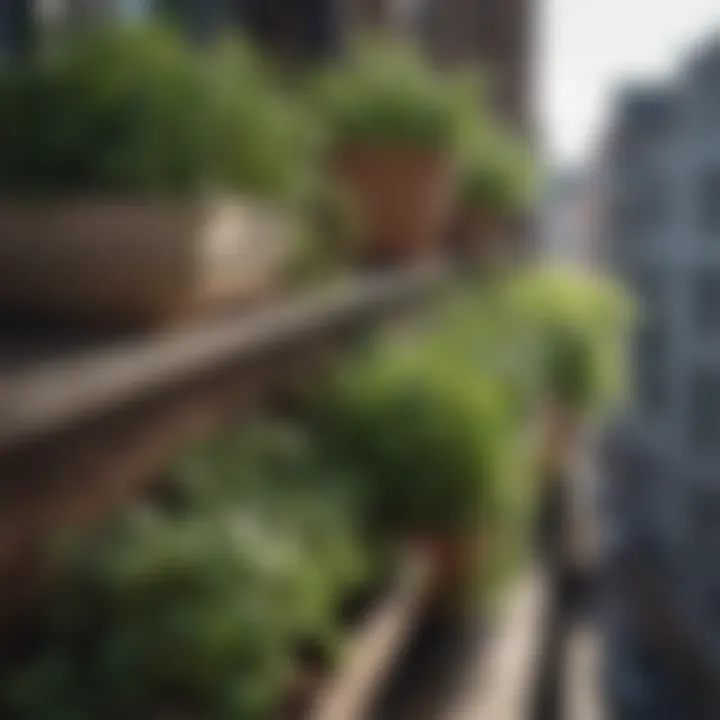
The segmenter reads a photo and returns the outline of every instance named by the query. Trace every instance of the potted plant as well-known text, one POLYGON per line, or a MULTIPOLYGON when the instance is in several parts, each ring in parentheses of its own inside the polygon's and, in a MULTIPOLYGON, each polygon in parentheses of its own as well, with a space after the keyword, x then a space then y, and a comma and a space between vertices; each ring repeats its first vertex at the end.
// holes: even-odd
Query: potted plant
POLYGON ((609 280, 578 269, 557 268, 530 272, 515 278, 508 288, 518 316, 535 343, 539 388, 543 398, 544 436, 543 451, 550 474, 555 474, 566 468, 579 444, 588 421, 618 398, 624 382, 623 343, 633 315, 632 304, 622 289, 609 280))
POLYGON ((79 533, 72 541, 53 545, 65 569, 36 624, 40 640, 0 681, 0 709, 6 717, 141 718, 273 718, 286 700, 302 704, 317 687, 333 658, 340 631, 335 614, 342 594, 365 574, 365 555, 350 512, 302 433, 269 425, 215 439, 183 457, 167 479, 174 489, 173 501, 141 505, 93 535, 79 533))
POLYGON ((428 67, 411 48, 390 44, 386 41, 362 44, 334 69, 323 73, 313 86, 314 103, 329 132, 331 162, 338 180, 346 186, 354 199, 363 227, 363 254, 365 260, 382 263, 405 262, 426 258, 439 248, 437 242, 448 218, 454 187, 454 151, 460 113, 466 109, 466 90, 451 78, 445 78, 428 67))
POLYGON ((533 181, 532 165, 527 153, 518 140, 497 124, 476 128, 460 154, 459 189, 454 221, 450 236, 451 249, 463 257, 474 255, 483 260, 491 260, 500 250, 501 234, 509 230, 509 223, 518 218, 531 202, 533 181))
POLYGON ((50 311, 74 317, 94 317, 104 322, 150 323, 195 312, 222 302, 255 296, 273 284, 290 242, 292 197, 309 161, 312 142, 306 125, 294 114, 258 58, 242 46, 224 46, 202 53, 163 27, 122 27, 99 31, 5 72, 0 80, 0 304, 5 309, 50 311))
POLYGON ((467 364, 423 343, 410 341, 405 344, 381 344, 371 355, 342 372, 329 404, 323 407, 321 437, 342 460, 354 469, 358 488, 358 507, 363 509, 369 525, 377 535, 392 536, 399 544, 408 543, 429 558, 435 573, 433 600, 443 603, 463 598, 468 581, 475 575, 490 544, 511 486, 503 484, 503 469, 509 447, 505 404, 496 384, 467 364))

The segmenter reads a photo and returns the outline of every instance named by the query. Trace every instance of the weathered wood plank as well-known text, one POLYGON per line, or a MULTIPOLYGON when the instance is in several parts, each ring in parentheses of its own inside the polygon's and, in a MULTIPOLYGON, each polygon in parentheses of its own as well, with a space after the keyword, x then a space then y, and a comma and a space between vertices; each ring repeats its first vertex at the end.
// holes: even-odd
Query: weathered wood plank
POLYGON ((71 423, 95 414, 99 414, 176 384, 196 374, 231 361, 250 360, 271 348, 312 338, 319 333, 362 321, 370 321, 375 315, 388 311, 429 291, 445 277, 445 267, 433 265, 400 272, 367 277, 300 297, 289 298, 252 314, 225 318, 194 327, 150 337, 137 338, 86 351, 76 351, 67 357, 4 370, 0 375, 0 450, 27 439, 55 431, 71 423))
POLYGON ((482 648, 478 650, 478 662, 466 691, 459 697, 456 711, 449 716, 450 720, 525 720, 529 717, 533 696, 537 665, 540 660, 543 620, 547 602, 547 587, 541 574, 535 570, 524 576, 508 594, 507 599, 497 618, 493 633, 482 648))
POLYGON ((372 701, 377 697, 408 641, 420 617, 431 581, 432 569, 423 558, 411 555, 402 563, 395 587, 378 605, 351 643, 344 666, 319 699, 309 720, 368 720, 372 701))

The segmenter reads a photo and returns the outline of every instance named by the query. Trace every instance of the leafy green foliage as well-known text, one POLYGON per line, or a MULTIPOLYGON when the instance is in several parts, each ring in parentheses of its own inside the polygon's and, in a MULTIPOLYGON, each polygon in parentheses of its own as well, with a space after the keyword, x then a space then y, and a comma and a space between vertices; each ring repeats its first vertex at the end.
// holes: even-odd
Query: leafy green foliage
POLYGON ((581 272, 562 269, 548 269, 519 276, 508 286, 506 298, 512 309, 515 319, 534 340, 540 385, 555 401, 580 411, 599 409, 619 398, 624 386, 624 340, 633 318, 633 305, 622 289, 608 280, 581 272))
POLYGON ((532 200, 535 182, 533 163, 529 152, 519 140, 497 123, 477 123, 470 134, 461 144, 460 159, 460 201, 463 208, 480 209, 503 216, 511 215, 526 208, 532 200))
POLYGON ((327 176, 318 173, 304 185, 304 192, 298 197, 305 219, 304 229, 288 272, 291 279, 316 283, 352 270, 352 262, 360 242, 360 215, 351 193, 327 176))
POLYGON ((304 122, 287 95, 279 93, 270 74, 250 49, 236 42, 202 54, 163 27, 112 27, 77 39, 55 53, 7 70, 0 83, 0 188, 8 194, 109 192, 138 194, 236 191, 274 197, 292 192, 315 144, 310 122, 304 122))
POLYGON ((342 593, 366 576, 366 561, 346 503, 333 489, 335 476, 318 464, 303 435, 278 428, 257 428, 246 436, 223 437, 184 458, 174 473, 174 503, 164 509, 141 508, 79 548, 79 560, 53 599, 44 623, 44 645, 33 661, 23 665, 2 685, 4 712, 21 719, 154 717, 164 713, 233 720, 268 718, 288 685, 294 650, 309 639, 332 650, 337 641, 336 610, 342 593))
POLYGON ((310 96, 320 116, 326 123, 333 143, 340 146, 359 144, 386 145, 448 151, 453 149, 461 120, 470 109, 473 93, 466 79, 443 76, 428 66, 414 48, 385 41, 374 40, 361 43, 342 64, 321 73, 312 84, 310 96))
POLYGON ((366 511, 373 521, 394 531, 443 529, 468 530, 476 527, 481 518, 493 516, 502 500, 502 469, 508 438, 503 397, 495 385, 456 356, 436 350, 436 346, 420 342, 396 343, 376 347, 369 356, 348 369, 340 379, 325 414, 324 437, 356 471, 368 504, 366 511))

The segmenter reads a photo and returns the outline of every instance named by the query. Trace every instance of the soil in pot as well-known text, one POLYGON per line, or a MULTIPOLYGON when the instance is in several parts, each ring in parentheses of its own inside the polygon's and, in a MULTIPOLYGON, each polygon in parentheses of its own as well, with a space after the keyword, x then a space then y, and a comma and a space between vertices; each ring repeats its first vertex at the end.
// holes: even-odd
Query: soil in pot
POLYGON ((376 147, 349 148, 338 154, 335 164, 337 176, 345 185, 354 199, 362 223, 364 240, 360 259, 367 264, 382 265, 422 261, 429 258, 439 249, 439 239, 448 221, 453 189, 451 164, 443 154, 427 152, 412 149, 376 147))

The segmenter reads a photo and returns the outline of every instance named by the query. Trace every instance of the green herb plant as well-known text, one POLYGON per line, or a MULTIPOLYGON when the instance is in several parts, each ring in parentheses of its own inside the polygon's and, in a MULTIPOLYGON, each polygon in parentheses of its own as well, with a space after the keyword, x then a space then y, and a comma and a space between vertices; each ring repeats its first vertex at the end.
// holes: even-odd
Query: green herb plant
POLYGON ((634 305, 622 288, 608 279, 584 271, 558 267, 532 271, 519 276, 510 283, 506 295, 515 318, 532 339, 538 370, 538 383, 543 392, 558 404, 581 414, 604 410, 622 398, 625 385, 625 370, 624 343, 634 318, 634 305))
POLYGON ((465 77, 449 77, 432 68, 412 46, 383 39, 366 40, 357 45, 344 61, 318 74, 311 83, 309 96, 318 116, 325 123, 331 144, 338 147, 359 146, 400 147, 433 151, 453 152, 461 123, 471 109, 472 85, 465 77))
POLYGON ((40 620, 42 643, 28 660, 19 663, 0 688, 2 715, 23 720, 152 717, 173 716, 255 720, 270 718, 290 685, 297 648, 310 641, 332 656, 339 640, 337 606, 343 593, 364 577, 366 559, 347 503, 333 490, 332 475, 315 458, 303 434, 278 427, 258 427, 243 435, 231 434, 188 454, 171 473, 170 492, 162 505, 142 506, 90 539, 78 538, 67 550, 75 559, 40 620))
POLYGON ((474 123, 472 131, 467 134, 461 144, 459 167, 459 203, 463 209, 484 211, 489 215, 505 218, 510 217, 528 208, 533 198, 536 182, 531 155, 520 139, 497 122, 488 118, 483 122, 474 123))
POLYGON ((383 344, 341 375, 325 413, 324 438, 355 470, 365 502, 365 512, 374 526, 393 533, 422 532, 464 532, 476 530, 481 519, 494 516, 503 493, 501 469, 505 455, 507 437, 503 399, 491 382, 462 363, 423 347, 421 343, 410 342, 405 345, 383 344))
POLYGON ((0 80, 0 190, 13 195, 55 195, 120 194, 143 196, 239 192, 264 198, 284 198, 296 192, 305 175, 316 141, 313 127, 287 93, 281 92, 275 79, 259 57, 244 41, 229 42, 202 52, 164 26, 114 26, 77 37, 53 53, 5 68, 0 80))

